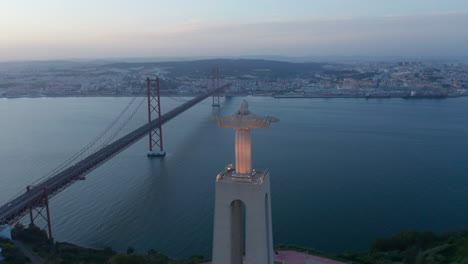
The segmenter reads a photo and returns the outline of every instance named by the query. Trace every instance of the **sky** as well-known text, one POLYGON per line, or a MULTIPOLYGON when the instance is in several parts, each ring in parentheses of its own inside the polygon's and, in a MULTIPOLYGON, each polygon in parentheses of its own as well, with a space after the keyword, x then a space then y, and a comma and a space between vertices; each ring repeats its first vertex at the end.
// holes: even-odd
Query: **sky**
POLYGON ((98 0, 0 0, 0 61, 20 60, 77 59, 144 57, 231 56, 252 56, 271 55, 301 57, 308 56, 468 56, 468 0, 246 0, 98 0))

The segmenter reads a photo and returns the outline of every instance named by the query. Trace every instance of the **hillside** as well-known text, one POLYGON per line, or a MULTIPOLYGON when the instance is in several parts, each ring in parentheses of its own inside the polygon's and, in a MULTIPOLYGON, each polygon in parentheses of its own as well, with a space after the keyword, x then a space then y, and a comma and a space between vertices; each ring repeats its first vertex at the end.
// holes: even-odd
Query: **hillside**
POLYGON ((257 76, 274 78, 283 77, 294 77, 321 71, 325 64, 321 63, 297 63, 278 61, 251 59, 211 59, 207 60, 188 61, 176 62, 160 62, 138 63, 114 63, 101 66, 106 68, 127 69, 142 67, 149 68, 160 67, 169 69, 169 76, 184 76, 192 77, 197 76, 199 77, 204 76, 208 77, 214 65, 218 66, 223 71, 222 76, 236 76, 251 75, 253 74, 257 76))

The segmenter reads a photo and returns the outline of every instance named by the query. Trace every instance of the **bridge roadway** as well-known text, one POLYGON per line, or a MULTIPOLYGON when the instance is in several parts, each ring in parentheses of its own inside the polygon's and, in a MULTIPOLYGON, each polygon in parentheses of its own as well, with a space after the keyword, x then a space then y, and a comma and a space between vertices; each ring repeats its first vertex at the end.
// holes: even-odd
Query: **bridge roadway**
MULTIPOLYGON (((22 194, 10 201, 0 207, 0 224, 12 224, 17 221, 27 213, 32 206, 33 208, 43 206, 44 190, 47 190, 49 198, 61 191, 72 183, 93 170, 115 155, 122 151, 148 134, 150 130, 157 127, 159 123, 159 117, 150 123, 144 125, 99 150, 73 165, 59 172, 35 186, 31 191, 22 194)), ((214 93, 227 87, 231 84, 227 84, 217 89, 202 95, 196 97, 161 116, 162 125, 205 99, 214 93)))

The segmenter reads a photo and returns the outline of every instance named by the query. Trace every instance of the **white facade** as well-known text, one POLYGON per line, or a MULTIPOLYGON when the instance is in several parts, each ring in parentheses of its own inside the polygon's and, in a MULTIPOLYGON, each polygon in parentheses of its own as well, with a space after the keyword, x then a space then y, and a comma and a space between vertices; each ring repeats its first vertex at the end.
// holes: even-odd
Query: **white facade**
POLYGON ((251 177, 240 176, 229 167, 219 174, 216 181, 216 191, 213 246, 213 264, 274 264, 273 253, 272 223, 271 216, 270 189, 270 182, 268 170, 254 172, 251 177), (245 204, 245 216, 243 214, 242 204, 245 204), (244 218, 245 217, 245 227, 243 226, 244 218), (245 250, 245 257, 242 255, 245 250), (245 239, 245 248, 243 244, 245 239))

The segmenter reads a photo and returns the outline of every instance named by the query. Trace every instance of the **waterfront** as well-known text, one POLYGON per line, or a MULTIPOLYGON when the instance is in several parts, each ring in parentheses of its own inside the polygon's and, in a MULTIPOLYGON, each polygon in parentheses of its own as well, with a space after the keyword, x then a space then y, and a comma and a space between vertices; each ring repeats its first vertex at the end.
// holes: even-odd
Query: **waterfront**
MULTIPOLYGON (((252 111, 261 115, 271 114, 282 119, 269 130, 253 132, 253 159, 255 168, 269 167, 272 175, 273 226, 275 243, 290 243, 324 250, 365 249, 374 238, 407 229, 432 230, 436 231, 463 227, 468 217, 466 212, 468 183, 466 162, 468 137, 468 97, 443 100, 362 99, 277 99, 266 97, 248 97, 252 111)), ((163 160, 145 158, 147 140, 142 140, 87 176, 87 180, 78 182, 52 199, 53 228, 57 239, 94 247, 111 246, 124 251, 128 245, 140 249, 155 248, 171 256, 185 256, 197 253, 210 254, 213 214, 214 176, 228 163, 233 161, 233 129, 219 129, 211 118, 211 102, 208 99, 164 126, 168 156, 163 160)), ((1 203, 86 144, 123 108, 129 98, 40 98, 28 99, 0 100, 1 135, 0 140, 0 199, 1 203)), ((243 98, 235 97, 226 102, 222 110, 225 114, 234 112, 243 98)), ((181 102, 164 100, 173 107, 181 102)), ((146 119, 143 108, 139 117, 142 122, 146 119)))

